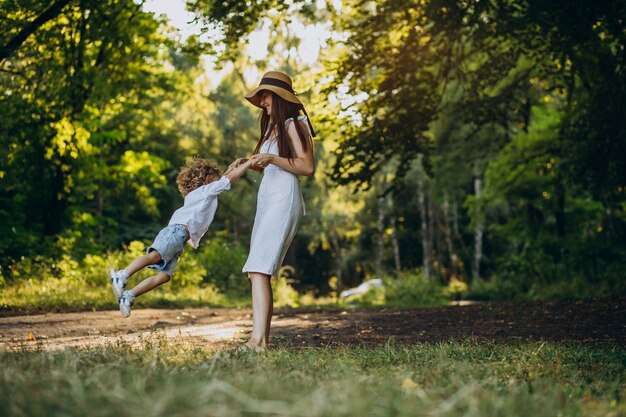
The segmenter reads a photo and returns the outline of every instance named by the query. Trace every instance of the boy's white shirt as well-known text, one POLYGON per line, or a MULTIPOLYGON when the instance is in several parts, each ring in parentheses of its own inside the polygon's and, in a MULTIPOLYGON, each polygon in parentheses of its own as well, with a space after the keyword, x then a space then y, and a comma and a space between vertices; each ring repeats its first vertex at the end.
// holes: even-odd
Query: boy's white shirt
POLYGON ((200 187, 187 194, 184 200, 184 205, 173 213, 168 225, 177 224, 182 224, 186 226, 189 232, 190 238, 188 242, 195 248, 198 248, 201 239, 208 229, 214 218, 218 204, 218 197, 224 190, 230 190, 231 186, 230 180, 224 176, 218 180, 200 187))

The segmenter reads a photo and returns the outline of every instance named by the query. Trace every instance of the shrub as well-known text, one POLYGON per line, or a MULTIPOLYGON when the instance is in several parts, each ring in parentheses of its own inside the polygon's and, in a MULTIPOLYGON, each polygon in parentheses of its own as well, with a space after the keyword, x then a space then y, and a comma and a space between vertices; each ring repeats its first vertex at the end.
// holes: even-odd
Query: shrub
POLYGON ((626 282, 622 279, 606 279, 595 282, 590 282, 581 275, 566 275, 555 281, 547 283, 543 282, 535 282, 531 280, 509 275, 505 276, 493 276, 489 281, 480 279, 472 283, 468 297, 475 300, 494 301, 522 301, 545 300, 568 300, 584 298, 605 297, 626 294, 626 282))
POLYGON ((189 258, 193 258, 197 264, 202 266, 205 270, 203 278, 203 282, 213 285, 222 292, 237 295, 248 295, 249 289, 246 276, 241 271, 242 268, 247 258, 248 251, 243 245, 233 240, 226 231, 214 233, 212 236, 204 239, 200 247, 195 253, 189 254, 189 258))
POLYGON ((271 282, 273 294, 273 298, 275 307, 285 307, 283 306, 295 307, 299 307, 299 293, 290 285, 295 281, 291 277, 295 273, 295 269, 291 266, 285 265, 280 269, 278 277, 272 280, 271 282))
POLYGON ((395 278, 384 278, 385 288, 385 301, 388 306, 409 307, 435 305, 439 305, 447 303, 450 297, 446 288, 434 280, 425 280, 422 270, 415 270, 402 273, 395 278))
MULTIPOLYGON (((40 256, 32 258, 22 258, 8 270, 7 281, 0 292, 0 307, 8 309, 19 308, 79 308, 115 308, 108 282, 108 267, 123 268, 135 258, 145 253, 146 245, 142 242, 134 241, 122 250, 110 251, 103 254, 88 254, 81 260, 74 259, 69 253, 64 253, 57 259, 40 256)), ((224 297, 212 283, 205 281, 208 262, 191 249, 186 249, 177 267, 171 282, 142 297, 142 304, 146 306, 225 304, 224 297)), ((150 269, 145 269, 132 277, 130 285, 134 285, 155 272, 150 269)), ((215 252, 214 257, 220 256, 215 252)))
POLYGON ((386 277, 383 279, 384 287, 373 287, 363 294, 350 296, 346 299, 346 303, 369 306, 415 307, 418 306, 441 305, 446 303, 457 295, 458 287, 448 288, 440 284, 434 280, 426 281, 421 270, 415 270, 401 273, 396 277, 386 277))

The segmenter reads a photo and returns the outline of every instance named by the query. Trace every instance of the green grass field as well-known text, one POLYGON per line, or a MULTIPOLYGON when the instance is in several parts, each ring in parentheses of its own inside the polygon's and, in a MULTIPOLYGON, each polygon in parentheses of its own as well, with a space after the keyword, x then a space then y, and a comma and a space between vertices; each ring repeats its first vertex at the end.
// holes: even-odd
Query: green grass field
POLYGON ((510 344, 462 343, 425 344, 406 347, 394 345, 372 348, 277 349, 260 354, 227 352, 166 341, 158 333, 136 348, 121 343, 96 349, 53 352, 1 351, 0 390, 0 415, 9 416, 366 416, 626 416, 626 352, 619 348, 597 348, 528 342, 510 344))

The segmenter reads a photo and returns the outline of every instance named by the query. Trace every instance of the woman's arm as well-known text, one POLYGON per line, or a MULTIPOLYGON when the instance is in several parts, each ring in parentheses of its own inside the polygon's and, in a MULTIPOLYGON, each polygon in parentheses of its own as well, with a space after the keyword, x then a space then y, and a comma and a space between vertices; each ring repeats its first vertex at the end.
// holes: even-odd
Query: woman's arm
POLYGON ((237 180, 250 166, 252 162, 251 160, 247 160, 247 161, 233 167, 232 164, 224 174, 229 180, 231 184, 237 180))
MULTIPOLYGON (((224 176, 230 173, 233 169, 246 162, 250 159, 248 158, 242 157, 237 159, 232 163, 230 164, 228 168, 222 175, 224 176)), ((262 173, 264 169, 250 165, 249 164, 249 169, 251 169, 262 173)))
POLYGON ((256 154, 251 157, 253 167, 257 167, 263 169, 269 164, 273 164, 283 169, 296 175, 311 176, 315 174, 315 163, 312 145, 305 151, 299 138, 296 126, 296 123, 301 123, 300 121, 296 121, 287 124, 287 132, 295 150, 296 157, 290 159, 271 154, 256 154))

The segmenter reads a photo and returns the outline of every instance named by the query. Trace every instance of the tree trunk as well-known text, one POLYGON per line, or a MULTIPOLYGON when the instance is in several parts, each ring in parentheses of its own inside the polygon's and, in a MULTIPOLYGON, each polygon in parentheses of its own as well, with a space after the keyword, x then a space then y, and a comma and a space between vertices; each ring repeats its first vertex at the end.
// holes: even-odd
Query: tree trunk
POLYGON ((475 209, 474 246, 474 254, 472 268, 472 279, 477 280, 480 276, 480 263, 482 256, 482 244, 484 228, 483 214, 480 205, 480 198, 482 194, 482 180, 478 174, 475 174, 474 183, 475 201, 477 206, 475 209))
POLYGON ((336 228, 332 225, 329 235, 330 235, 330 239, 333 250, 334 256, 334 274, 337 280, 336 289, 336 301, 339 302, 339 295, 343 288, 342 279, 342 265, 341 250, 339 242, 339 237, 336 228))
POLYGON ((65 161, 62 157, 59 164, 53 164, 50 170, 50 175, 51 179, 49 193, 49 198, 44 216, 44 228, 43 233, 47 236, 52 236, 61 232, 62 228, 62 222, 67 202, 65 195, 65 180, 66 178, 61 167, 65 161))
POLYGON ((103 224, 105 223, 101 220, 103 216, 104 206, 104 201, 105 199, 103 186, 101 177, 98 181, 97 202, 97 206, 98 220, 97 225, 98 223, 98 243, 103 243, 103 233, 104 229, 103 224))
POLYGON ((426 195, 424 182, 425 173, 423 169, 423 163, 422 161, 423 155, 418 156, 418 185, 417 189, 419 209, 421 220, 421 232, 422 248, 423 262, 424 276, 426 280, 429 280, 431 276, 431 267, 432 267, 430 242, 428 230, 428 216, 425 195, 426 195))
POLYGON ((384 239, 385 209, 385 196, 381 194, 378 198, 377 234, 376 258, 375 259, 375 275, 377 279, 382 279, 382 266, 384 251, 384 239))
POLYGON ((557 171, 555 178, 555 205, 554 212, 556 227, 556 234, 560 243, 559 248, 556 254, 556 262, 562 264, 563 264, 565 258, 566 246, 564 243, 566 231, 565 218, 565 188, 559 172, 557 171))
POLYGON ((397 274, 401 271, 400 253, 400 248, 399 243, 396 223, 397 219, 394 213, 394 202, 393 195, 391 195, 388 200, 388 207, 389 217, 391 232, 391 237, 393 250, 395 270, 397 274))
POLYGON ((449 203, 447 194, 446 193, 444 200, 443 210, 444 214, 445 228, 445 237, 447 249, 449 257, 449 265, 450 277, 457 277, 458 279, 458 274, 456 266, 458 257, 455 252, 453 244, 451 226, 450 222, 449 203))
POLYGON ((392 236, 391 234, 393 248, 394 258, 395 269, 398 274, 401 270, 400 251, 397 229, 396 224, 396 219, 395 215, 390 215, 390 224, 392 232, 392 236))
POLYGON ((427 194, 427 204, 428 234, 427 232, 428 240, 429 262, 430 276, 434 276, 433 264, 434 259, 433 258, 436 252, 435 239, 435 222, 433 198, 434 179, 427 178, 426 184, 428 193, 427 194))
POLYGON ((566 230, 565 219, 565 188, 561 176, 557 173, 555 180, 555 191, 556 203, 555 212, 556 230, 558 238, 562 241, 565 237, 566 230))

